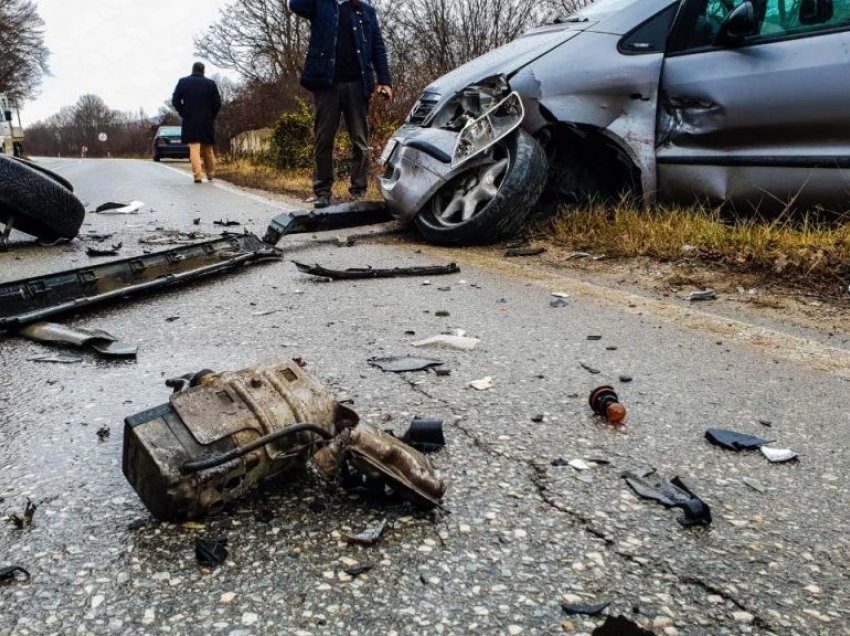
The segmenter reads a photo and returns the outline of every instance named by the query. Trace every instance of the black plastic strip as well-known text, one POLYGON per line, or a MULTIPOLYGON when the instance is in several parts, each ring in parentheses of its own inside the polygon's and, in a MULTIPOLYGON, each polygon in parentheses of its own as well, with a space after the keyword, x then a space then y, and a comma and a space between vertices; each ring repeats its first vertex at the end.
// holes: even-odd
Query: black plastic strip
POLYGON ((660 156, 656 159, 658 164, 667 165, 681 165, 704 166, 791 168, 838 169, 850 169, 850 155, 840 156, 768 156, 746 155, 728 155, 724 156, 660 156))
POLYGON ((452 158, 446 153, 432 144, 422 140, 416 139, 404 143, 404 146, 418 150, 426 154, 443 163, 451 163, 452 158))

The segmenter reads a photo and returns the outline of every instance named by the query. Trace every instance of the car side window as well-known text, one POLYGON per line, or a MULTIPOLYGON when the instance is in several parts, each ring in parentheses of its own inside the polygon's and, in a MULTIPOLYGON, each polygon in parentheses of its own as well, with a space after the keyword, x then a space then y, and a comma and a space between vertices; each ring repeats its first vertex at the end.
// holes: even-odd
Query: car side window
MULTIPOLYGON (((789 37, 801 36, 850 27, 850 0, 751 0, 759 26, 758 33, 747 37, 743 44, 748 45, 789 37)), ((731 12, 746 0, 698 0, 690 4, 683 13, 671 50, 675 52, 703 50, 719 47, 718 36, 724 21, 731 12)))

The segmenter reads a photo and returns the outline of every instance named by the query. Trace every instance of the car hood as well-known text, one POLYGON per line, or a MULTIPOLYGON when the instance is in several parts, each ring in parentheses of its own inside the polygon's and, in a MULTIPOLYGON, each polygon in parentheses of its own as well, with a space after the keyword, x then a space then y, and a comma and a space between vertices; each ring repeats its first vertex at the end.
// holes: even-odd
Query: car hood
POLYGON ((494 75, 503 74, 509 77, 518 70, 573 38, 594 24, 590 22, 584 22, 544 27, 529 32, 518 39, 491 51, 461 66, 440 78, 425 89, 426 93, 441 95, 439 106, 456 94, 471 84, 494 75))

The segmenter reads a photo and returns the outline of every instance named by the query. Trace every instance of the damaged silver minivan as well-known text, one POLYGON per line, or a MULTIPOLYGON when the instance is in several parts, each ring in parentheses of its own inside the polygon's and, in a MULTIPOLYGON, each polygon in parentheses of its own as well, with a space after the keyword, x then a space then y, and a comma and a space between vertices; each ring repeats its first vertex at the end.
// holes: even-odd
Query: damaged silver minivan
POLYGON ((850 0, 600 0, 580 12, 557 19, 453 71, 430 85, 383 151, 381 190, 394 216, 415 224, 429 241, 447 245, 491 242, 517 232, 541 195, 579 199, 594 195, 613 196, 629 190, 648 202, 729 204, 741 211, 771 212, 788 206, 850 209, 850 0))

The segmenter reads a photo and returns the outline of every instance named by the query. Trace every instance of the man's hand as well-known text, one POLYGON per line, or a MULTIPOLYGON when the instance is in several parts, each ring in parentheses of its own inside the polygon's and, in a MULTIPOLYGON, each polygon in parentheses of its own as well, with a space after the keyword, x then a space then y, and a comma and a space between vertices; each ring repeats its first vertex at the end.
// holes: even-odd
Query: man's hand
POLYGON ((394 93, 392 87, 388 85, 381 84, 377 86, 377 93, 390 101, 394 101, 394 93))

